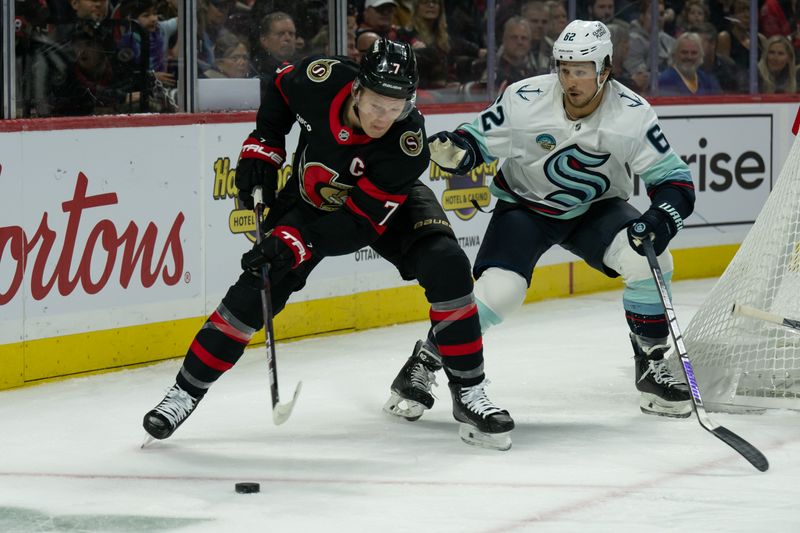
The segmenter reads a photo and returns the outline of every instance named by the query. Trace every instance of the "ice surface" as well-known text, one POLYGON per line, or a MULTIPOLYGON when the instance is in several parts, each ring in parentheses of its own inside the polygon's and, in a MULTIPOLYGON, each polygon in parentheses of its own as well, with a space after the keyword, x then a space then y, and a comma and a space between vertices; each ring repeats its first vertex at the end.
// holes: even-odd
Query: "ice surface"
MULTIPOLYGON (((633 361, 618 291, 528 305, 485 338, 490 398, 511 412, 517 423, 509 453, 470 447, 459 441, 444 375, 440 375, 436 406, 415 423, 396 420, 381 412, 392 379, 426 329, 424 322, 277 345, 281 393, 287 401, 298 379, 305 383, 291 419, 279 428, 272 424, 264 347, 253 348, 212 389, 189 420, 169 439, 142 450, 141 416, 161 399, 180 366, 180 359, 138 369, 0 392, 0 532, 36 531, 325 532, 498 532, 502 531, 603 532, 691 531, 708 532, 800 531, 800 415, 792 411, 773 411, 760 415, 712 414, 712 418, 762 449, 772 468, 763 474, 697 424, 695 418, 677 420, 641 415, 633 382, 633 361), (244 495, 233 492, 235 481, 259 481, 261 493, 244 495)), ((674 297, 678 318, 684 328, 714 280, 675 283, 674 297)))

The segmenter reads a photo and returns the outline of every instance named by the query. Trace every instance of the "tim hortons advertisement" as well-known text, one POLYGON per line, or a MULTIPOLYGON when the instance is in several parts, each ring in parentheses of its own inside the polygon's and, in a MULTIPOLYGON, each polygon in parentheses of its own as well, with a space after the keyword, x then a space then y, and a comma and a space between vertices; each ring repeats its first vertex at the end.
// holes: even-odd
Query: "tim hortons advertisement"
POLYGON ((16 184, 16 195, 4 197, 0 218, 0 305, 4 310, 1 342, 20 341, 20 331, 26 340, 201 315, 202 279, 200 208, 198 200, 198 181, 186 164, 196 159, 197 139, 191 128, 172 128, 171 142, 152 143, 153 132, 145 128, 27 132, 19 146, 21 157, 3 158, 0 178, 6 186, 16 184))
POLYGON ((23 309, 22 298, 8 299, 18 268, 17 264, 23 257, 23 233, 18 228, 24 212, 22 206, 22 188, 23 180, 18 177, 21 166, 21 136, 12 134, 0 134, 0 184, 3 192, 0 196, 0 297, 8 301, 0 306, 0 344, 17 343, 23 340, 23 309), (14 240, 18 243, 14 251, 11 246, 10 242, 14 240))

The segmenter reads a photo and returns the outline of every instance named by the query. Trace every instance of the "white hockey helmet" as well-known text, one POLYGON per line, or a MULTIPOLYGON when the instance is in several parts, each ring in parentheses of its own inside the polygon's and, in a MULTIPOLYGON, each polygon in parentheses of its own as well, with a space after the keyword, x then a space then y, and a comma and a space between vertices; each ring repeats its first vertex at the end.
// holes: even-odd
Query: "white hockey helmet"
POLYGON ((574 20, 565 27, 553 45, 553 57, 557 66, 559 61, 573 61, 577 62, 588 61, 594 61, 598 77, 604 69, 606 57, 610 66, 613 58, 613 47, 610 32, 606 25, 599 21, 592 21, 574 20))

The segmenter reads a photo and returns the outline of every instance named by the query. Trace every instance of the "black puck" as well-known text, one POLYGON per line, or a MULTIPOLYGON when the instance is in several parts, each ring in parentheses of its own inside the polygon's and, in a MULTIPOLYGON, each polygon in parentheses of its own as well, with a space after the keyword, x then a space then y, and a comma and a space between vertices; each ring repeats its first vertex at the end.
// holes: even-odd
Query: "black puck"
POLYGON ((238 493, 245 494, 256 493, 260 492, 260 484, 253 482, 240 482, 235 484, 235 491, 238 493))

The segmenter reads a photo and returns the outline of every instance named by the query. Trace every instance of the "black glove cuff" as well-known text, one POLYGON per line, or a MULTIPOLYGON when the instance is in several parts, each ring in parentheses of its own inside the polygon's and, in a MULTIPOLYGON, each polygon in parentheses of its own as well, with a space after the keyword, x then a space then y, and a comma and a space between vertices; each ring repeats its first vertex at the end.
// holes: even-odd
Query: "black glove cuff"
POLYGON ((670 239, 674 237, 683 226, 682 218, 670 205, 665 203, 658 206, 652 206, 641 216, 652 223, 654 227, 663 226, 667 226, 670 239))
POLYGON ((477 142, 470 133, 462 129, 457 129, 454 133, 460 137, 467 145, 470 162, 470 169, 477 167, 484 162, 483 157, 477 142))

